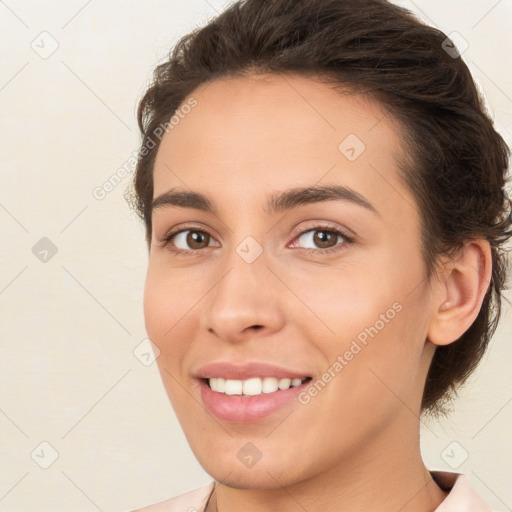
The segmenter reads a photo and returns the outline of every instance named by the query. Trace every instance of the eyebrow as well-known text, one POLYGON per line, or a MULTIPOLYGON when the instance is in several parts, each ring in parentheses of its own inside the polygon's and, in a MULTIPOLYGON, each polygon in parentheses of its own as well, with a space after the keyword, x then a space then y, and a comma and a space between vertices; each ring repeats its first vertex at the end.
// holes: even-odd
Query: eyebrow
MULTIPOLYGON (((299 206, 328 201, 343 201, 350 202, 366 209, 377 215, 380 215, 373 205, 363 196, 349 187, 337 185, 326 185, 322 186, 297 187, 273 194, 268 198, 264 207, 264 211, 271 215, 284 211, 290 210, 299 206)), ((199 192, 176 189, 171 189, 154 199, 152 203, 152 211, 169 206, 192 208, 211 213, 217 213, 215 205, 207 196, 199 192)))

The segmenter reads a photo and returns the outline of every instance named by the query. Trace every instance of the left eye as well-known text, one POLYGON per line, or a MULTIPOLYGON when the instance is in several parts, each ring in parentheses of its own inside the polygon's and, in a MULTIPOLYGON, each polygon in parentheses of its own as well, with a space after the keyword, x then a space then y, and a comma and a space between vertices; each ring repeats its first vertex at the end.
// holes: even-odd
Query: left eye
POLYGON ((297 237, 296 240, 301 241, 301 244, 312 244, 312 247, 305 247, 301 246, 302 248, 311 249, 329 249, 335 247, 341 243, 350 240, 341 232, 332 228, 315 228, 304 232, 297 237))

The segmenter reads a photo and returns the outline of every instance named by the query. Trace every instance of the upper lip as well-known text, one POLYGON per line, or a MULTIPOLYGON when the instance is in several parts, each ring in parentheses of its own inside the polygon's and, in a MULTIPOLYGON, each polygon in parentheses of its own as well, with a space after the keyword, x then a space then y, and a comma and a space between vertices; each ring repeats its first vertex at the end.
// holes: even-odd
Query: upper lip
POLYGON ((299 370, 294 370, 272 364, 255 362, 233 363, 219 361, 210 363, 203 366, 195 373, 195 378, 213 378, 217 377, 234 380, 244 380, 255 377, 298 378, 305 378, 311 376, 299 370))

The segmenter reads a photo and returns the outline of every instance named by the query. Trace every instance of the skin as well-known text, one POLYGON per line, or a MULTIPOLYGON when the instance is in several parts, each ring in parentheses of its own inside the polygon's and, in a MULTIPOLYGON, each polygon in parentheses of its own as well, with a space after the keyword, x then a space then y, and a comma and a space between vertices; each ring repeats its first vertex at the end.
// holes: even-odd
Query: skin
POLYGON ((456 258, 441 261, 437 273, 428 281, 420 247, 420 217, 415 199, 398 175, 398 155, 407 156, 401 146, 400 127, 384 109, 371 98, 353 93, 341 94, 313 79, 289 74, 220 79, 193 91, 198 105, 163 137, 154 166, 154 199, 173 188, 202 192, 216 207, 215 214, 177 205, 155 208, 144 301, 147 333, 162 352, 157 360, 166 391, 196 458, 218 484, 207 511, 355 511, 366 510, 432 512, 446 496, 431 478, 421 458, 419 442, 420 406, 427 371, 436 346, 453 342, 471 325, 479 310, 490 276, 490 249, 481 239, 467 244, 456 258), (353 340, 397 303, 402 308, 307 405, 294 400, 266 419, 247 425, 217 420, 203 408, 194 372, 211 361, 254 361, 275 363, 319 379, 350 347, 353 340), (327 185, 348 186, 372 204, 376 212, 347 200, 320 201, 272 214, 263 209, 268 195, 296 187, 327 185), (162 242, 171 229, 178 230, 187 222, 206 236, 199 245, 186 245, 186 234, 165 246, 162 242), (248 235, 254 238, 264 251, 253 263, 247 263, 235 250, 248 235), (351 162, 337 147, 350 134, 355 134, 367 147, 351 162), (242 464, 236 454, 248 442, 252 442, 263 456, 251 469, 242 464), (330 242, 319 246, 319 226, 342 230, 352 241, 332 235, 330 242), (197 255, 175 254, 169 249, 198 249, 197 255))

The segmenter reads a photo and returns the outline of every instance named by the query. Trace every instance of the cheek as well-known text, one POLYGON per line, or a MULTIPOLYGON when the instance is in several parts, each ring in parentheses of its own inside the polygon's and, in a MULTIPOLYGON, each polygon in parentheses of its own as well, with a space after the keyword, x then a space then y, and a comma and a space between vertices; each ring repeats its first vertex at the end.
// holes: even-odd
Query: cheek
POLYGON ((162 338, 166 333, 170 333, 169 329, 175 330, 180 328, 181 320, 186 318, 189 314, 194 312, 194 307, 204 295, 206 284, 200 274, 200 270, 193 267, 182 268, 175 266, 171 268, 164 254, 151 254, 145 279, 144 300, 144 313, 148 330, 152 331, 156 338, 162 338))
POLYGON ((189 346, 189 341, 194 334, 198 322, 193 322, 193 305, 197 303, 196 294, 189 280, 186 282, 167 268, 150 260, 146 277, 144 293, 144 309, 145 327, 149 338, 161 351, 156 361, 165 390, 174 409, 190 411, 188 415, 179 414, 180 422, 183 417, 187 419, 192 413, 194 402, 190 400, 190 395, 183 392, 183 385, 177 383, 183 380, 180 364, 184 357, 189 346))
POLYGON ((365 330, 376 326, 379 331, 392 322, 405 299, 408 289, 408 281, 414 281, 418 269, 403 270, 394 262, 393 255, 381 251, 381 254, 357 255, 336 266, 329 266, 296 272, 301 277, 294 279, 294 290, 305 306, 295 308, 295 320, 308 332, 308 326, 325 327, 323 339, 327 336, 331 342, 325 346, 332 346, 332 342, 354 339, 361 333, 363 339, 365 330))
POLYGON ((336 401, 338 396, 343 396, 343 402, 359 416, 383 408, 390 408, 399 403, 392 391, 405 398, 416 384, 419 363, 423 350, 427 327, 425 304, 429 298, 427 285, 417 286, 422 282, 423 270, 420 258, 410 258, 410 263, 405 266, 389 252, 371 260, 360 260, 354 265, 305 274, 297 284, 296 295, 307 298, 308 313, 297 310, 294 320, 325 357, 327 371, 336 376, 329 387, 334 394, 331 399, 336 401))
POLYGON ((150 339, 157 345, 161 352, 158 362, 170 367, 180 361, 180 356, 187 346, 185 340, 190 339, 198 325, 193 320, 199 300, 204 291, 200 280, 191 278, 190 271, 171 270, 150 259, 145 283, 144 296, 144 314, 146 331, 150 339))

